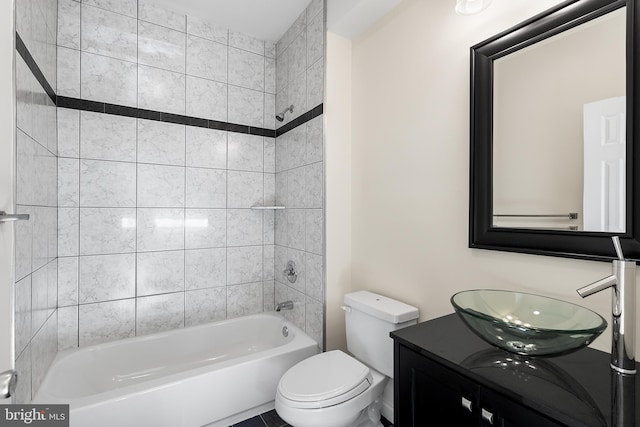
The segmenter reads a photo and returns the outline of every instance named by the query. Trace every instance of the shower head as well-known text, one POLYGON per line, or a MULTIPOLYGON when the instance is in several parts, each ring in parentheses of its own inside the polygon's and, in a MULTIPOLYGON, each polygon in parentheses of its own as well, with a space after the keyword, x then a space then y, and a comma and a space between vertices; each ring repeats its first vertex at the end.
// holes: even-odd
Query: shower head
POLYGON ((285 114, 288 110, 291 113, 293 113, 294 106, 292 105, 290 105, 290 106, 281 112, 281 113, 276 115, 276 119, 280 122, 282 122, 284 119, 285 114))

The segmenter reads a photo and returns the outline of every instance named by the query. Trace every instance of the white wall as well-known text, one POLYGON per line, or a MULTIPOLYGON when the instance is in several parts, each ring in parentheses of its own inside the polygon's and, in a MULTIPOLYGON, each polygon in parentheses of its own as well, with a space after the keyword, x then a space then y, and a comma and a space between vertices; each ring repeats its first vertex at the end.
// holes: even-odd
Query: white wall
MULTIPOLYGON (((13 180, 14 170, 15 111, 14 79, 13 75, 14 65, 14 1, 2 1, 0 5, 0 55, 3 59, 0 64, 0 210, 13 213, 14 207, 14 184, 13 180)), ((0 373, 14 366, 13 356, 13 296, 11 291, 13 282, 12 266, 13 258, 13 228, 10 224, 0 225, 0 373)))
POLYGON ((328 350, 347 347, 344 326, 344 315, 341 309, 343 295, 350 291, 351 279, 351 119, 351 67, 352 45, 351 41, 333 33, 327 33, 325 113, 326 199, 326 281, 326 346, 328 350))
MULTIPOLYGON (((610 264, 558 258, 472 249, 468 248, 469 128, 469 47, 556 4, 559 0, 497 0, 482 14, 467 17, 455 15, 453 1, 406 0, 353 44, 352 68, 352 193, 351 218, 352 256, 351 290, 368 289, 418 306, 422 321, 453 312, 449 300, 456 291, 475 288, 501 288, 539 293, 587 306, 610 319, 610 292, 603 292, 583 300, 576 295, 575 289, 610 273, 610 264)), ((329 148, 333 141, 327 141, 327 182, 337 179, 330 164, 336 161, 329 148)), ((331 305, 336 303, 328 297, 327 326, 338 325, 338 314, 331 305)), ((606 331, 594 346, 607 351, 610 346, 610 331, 606 331)), ((344 286, 327 275, 328 293, 344 291, 344 286)), ((331 256, 344 242, 328 238, 327 254, 331 256)), ((327 121, 331 120, 331 99, 327 97, 327 121)), ((328 210, 328 234, 333 233, 328 210)), ((328 184, 328 204, 333 196, 328 184)), ((332 82, 328 80, 329 96, 332 82)))

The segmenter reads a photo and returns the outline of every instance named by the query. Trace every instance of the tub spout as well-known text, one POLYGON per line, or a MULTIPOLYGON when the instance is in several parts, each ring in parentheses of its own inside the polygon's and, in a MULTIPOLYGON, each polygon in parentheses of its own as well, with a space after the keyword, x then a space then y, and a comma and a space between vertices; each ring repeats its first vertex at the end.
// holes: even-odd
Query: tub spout
POLYGON ((294 308, 294 304, 293 301, 289 300, 287 301, 281 302, 276 305, 276 311, 279 312, 282 310, 291 310, 294 308))

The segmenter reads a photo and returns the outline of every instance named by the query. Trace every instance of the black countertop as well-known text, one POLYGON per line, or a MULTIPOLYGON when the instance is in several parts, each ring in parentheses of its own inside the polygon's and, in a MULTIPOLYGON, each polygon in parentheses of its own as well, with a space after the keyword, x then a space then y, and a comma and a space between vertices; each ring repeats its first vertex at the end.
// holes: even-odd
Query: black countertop
MULTIPOLYGON (((571 426, 612 426, 612 397, 614 388, 625 391, 616 393, 627 408, 631 407, 631 417, 635 422, 626 421, 622 425, 618 419, 618 425, 631 426, 640 425, 640 381, 636 381, 636 376, 625 376, 613 373, 610 367, 610 354, 589 348, 588 347, 564 356, 530 358, 520 357, 498 349, 485 342, 468 329, 455 313, 392 332, 391 337, 397 342, 485 386, 503 394, 516 401, 571 426)), ((640 364, 636 363, 637 368, 640 373, 640 364)), ((608 328, 604 333, 611 332, 608 328)))

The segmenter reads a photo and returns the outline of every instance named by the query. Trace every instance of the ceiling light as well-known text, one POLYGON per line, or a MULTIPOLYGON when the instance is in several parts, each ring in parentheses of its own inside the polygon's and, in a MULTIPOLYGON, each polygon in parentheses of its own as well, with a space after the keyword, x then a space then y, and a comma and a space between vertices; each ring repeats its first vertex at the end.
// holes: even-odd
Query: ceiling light
POLYGON ((482 11, 487 8, 490 4, 492 0, 457 0, 456 7, 455 9, 457 14, 464 15, 470 15, 478 13, 482 11))

